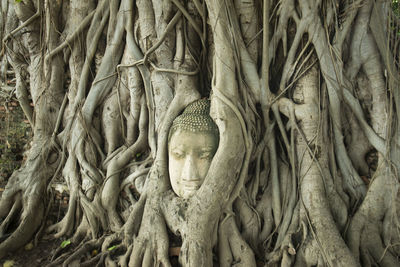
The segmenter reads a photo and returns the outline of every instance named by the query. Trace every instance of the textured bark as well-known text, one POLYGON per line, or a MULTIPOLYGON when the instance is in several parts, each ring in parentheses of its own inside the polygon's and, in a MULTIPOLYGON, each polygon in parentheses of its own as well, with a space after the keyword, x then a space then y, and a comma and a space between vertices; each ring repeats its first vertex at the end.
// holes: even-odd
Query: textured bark
POLYGON ((399 225, 400 109, 398 32, 400 28, 399 18, 392 14, 389 1, 360 0, 356 1, 266 0, 262 1, 172 0, 155 1, 143 0, 77 1, 24 0, 20 2, 1 0, 0 36, 3 41, 0 74, 7 79, 7 68, 13 68, 16 80, 16 95, 33 129, 34 137, 25 164, 10 177, 0 202, 0 258, 43 234, 53 182, 62 180, 68 189, 69 203, 65 216, 46 229, 47 234, 71 239, 74 252, 60 253, 51 265, 161 266, 174 266, 176 259, 169 254, 171 247, 179 247, 180 266, 397 266, 400 253, 398 229, 399 225), (176 196, 169 182, 167 146, 169 130, 173 121, 189 103, 203 97, 211 99, 211 115, 220 130, 219 146, 203 184, 193 197, 185 200, 176 196), (100 254, 89 259, 85 255, 95 248, 100 254))

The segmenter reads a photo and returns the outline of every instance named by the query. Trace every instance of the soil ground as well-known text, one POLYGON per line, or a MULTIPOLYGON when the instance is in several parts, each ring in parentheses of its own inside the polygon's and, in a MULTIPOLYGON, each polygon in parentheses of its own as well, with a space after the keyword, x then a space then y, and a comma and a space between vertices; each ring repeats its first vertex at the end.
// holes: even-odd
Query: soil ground
POLYGON ((22 248, 11 254, 0 261, 1 266, 8 267, 30 267, 45 266, 51 262, 51 259, 54 253, 59 246, 62 241, 57 239, 41 239, 35 247, 31 242, 24 248, 22 248), (28 246, 34 246, 31 248, 28 246))

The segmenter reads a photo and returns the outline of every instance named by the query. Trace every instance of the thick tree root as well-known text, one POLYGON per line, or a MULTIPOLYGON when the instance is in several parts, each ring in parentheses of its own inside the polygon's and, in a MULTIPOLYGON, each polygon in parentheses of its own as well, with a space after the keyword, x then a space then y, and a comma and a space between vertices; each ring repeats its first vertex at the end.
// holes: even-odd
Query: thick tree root
POLYGON ((29 198, 28 205, 24 207, 24 211, 21 216, 20 222, 18 226, 11 235, 6 238, 0 245, 0 258, 3 258, 7 253, 15 250, 19 248, 28 242, 32 238, 34 234, 41 224, 44 213, 44 206, 42 200, 38 196, 29 198))
POLYGON ((15 73, 17 98, 34 130, 34 145, 25 166, 11 177, 0 203, 0 258, 28 242, 43 222, 49 208, 44 198, 48 182, 61 168, 70 194, 68 208, 64 218, 47 229, 58 237, 70 237, 71 245, 56 251, 53 266, 138 266, 170 265, 168 250, 172 242, 182 243, 179 260, 183 266, 210 267, 218 257, 220 266, 256 266, 256 258, 269 266, 349 266, 366 265, 396 266, 400 254, 398 180, 399 153, 392 151, 391 145, 399 141, 399 106, 397 56, 392 59, 388 48, 398 48, 399 40, 390 36, 399 32, 400 25, 394 18, 375 14, 389 1, 376 1, 246 0, 224 1, 212 0, 168 1, 122 0, 18 1, 14 5, 0 0, 0 11, 7 16, 0 20, 0 34, 8 41, 4 45, 15 73), (191 199, 178 199, 170 186, 168 171, 168 136, 172 122, 189 103, 202 97, 211 97, 211 116, 219 127, 220 143, 204 182, 191 199), (370 182, 359 175, 370 175, 364 156, 372 147, 380 153, 380 161, 389 175, 377 172, 370 182), (57 136, 60 140, 63 160, 56 169, 59 159, 50 144, 57 136), (344 118, 353 112, 349 132, 344 118), (359 90, 351 90, 361 76, 366 84, 358 83, 359 90), (345 137, 348 132, 352 134, 351 144, 345 137), (376 22, 378 17, 389 23, 376 22))
POLYGON ((36 138, 36 144, 33 145, 28 158, 23 167, 19 170, 13 173, 3 193, 0 203, 0 217, 1 223, 0 228, 2 241, 0 244, 0 258, 4 257, 8 252, 15 250, 27 243, 33 236, 43 222, 42 220, 45 212, 45 195, 47 183, 55 171, 55 167, 58 163, 56 154, 51 150, 51 144, 45 145, 36 138), (9 227, 16 221, 19 221, 17 228, 13 229, 9 227))
POLYGON ((375 263, 384 266, 398 266, 398 258, 399 252, 393 244, 397 243, 399 239, 398 232, 398 219, 396 215, 398 191, 398 184, 389 170, 382 166, 376 173, 376 177, 372 182, 366 198, 351 221, 347 233, 347 237, 349 246, 356 258, 365 266, 375 263))
POLYGON ((245 241, 241 235, 232 216, 228 215, 229 217, 225 219, 220 223, 219 228, 219 243, 218 247, 219 255, 219 262, 221 267, 237 266, 243 267, 247 267, 256 266, 255 257, 253 251, 250 247, 245 241))

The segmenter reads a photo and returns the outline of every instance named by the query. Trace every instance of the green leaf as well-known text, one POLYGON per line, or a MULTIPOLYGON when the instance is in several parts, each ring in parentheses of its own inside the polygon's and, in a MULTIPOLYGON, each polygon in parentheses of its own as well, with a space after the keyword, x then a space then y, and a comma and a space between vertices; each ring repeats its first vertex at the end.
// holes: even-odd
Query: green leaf
POLYGON ((60 247, 63 248, 64 248, 70 244, 71 244, 71 241, 69 240, 65 240, 61 243, 60 247))
POLYGON ((118 246, 115 245, 110 247, 106 250, 110 251, 113 250, 118 246))
POLYGON ((137 153, 136 156, 136 158, 139 158, 141 155, 141 153, 137 153))
POLYGON ((22 0, 15 0, 16 3, 18 3, 22 2, 22 0))

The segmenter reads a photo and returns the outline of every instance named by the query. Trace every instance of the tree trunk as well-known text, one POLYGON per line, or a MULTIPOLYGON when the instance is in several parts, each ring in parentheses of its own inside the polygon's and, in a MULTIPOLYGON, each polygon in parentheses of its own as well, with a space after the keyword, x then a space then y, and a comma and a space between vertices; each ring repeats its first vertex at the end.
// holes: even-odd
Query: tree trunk
POLYGON ((1 5, 0 37, 3 41, 1 76, 10 66, 15 73, 17 97, 34 133, 28 157, 21 168, 10 177, 0 202, 0 258, 46 233, 70 239, 75 249, 54 259, 52 265, 160 266, 398 266, 400 253, 399 236, 400 101, 398 52, 400 20, 390 9, 391 1, 376 2, 371 0, 345 1, 276 0, 272 1, 163 0, 57 1, 41 0, 3 1, 1 5), (171 187, 168 166, 168 146, 171 126, 187 105, 201 98, 211 99, 210 115, 219 130, 219 144, 203 183, 190 199, 177 196, 171 187), (69 192, 68 209, 61 220, 50 226, 46 225, 46 217, 52 205, 52 184, 62 180, 69 192), (96 248, 100 253, 88 259, 85 255, 96 248), (172 247, 179 247, 179 265, 173 252, 172 247))

